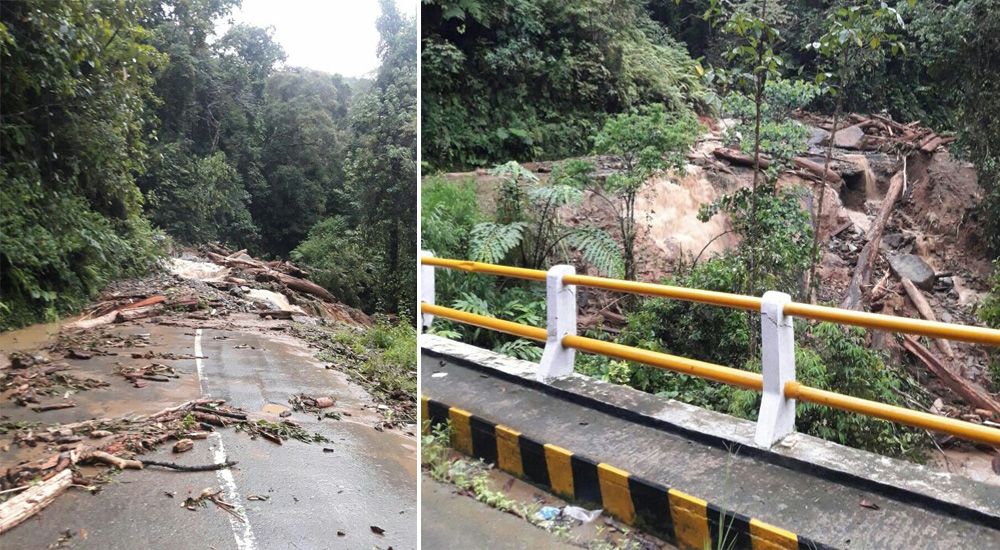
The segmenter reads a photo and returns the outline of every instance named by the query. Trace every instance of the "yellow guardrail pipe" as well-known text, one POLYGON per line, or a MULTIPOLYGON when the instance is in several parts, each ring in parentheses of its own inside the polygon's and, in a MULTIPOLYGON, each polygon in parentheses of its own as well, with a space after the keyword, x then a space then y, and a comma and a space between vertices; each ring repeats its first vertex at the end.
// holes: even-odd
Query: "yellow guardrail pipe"
POLYGON ((424 303, 421 303, 421 312, 479 327, 493 330, 533 340, 544 342, 548 338, 546 329, 521 324, 462 311, 451 308, 424 303))
POLYGON ((540 281, 546 281, 546 272, 542 270, 538 270, 506 266, 470 261, 441 258, 430 256, 421 257, 421 263, 424 265, 430 265, 469 272, 501 276, 540 281))
POLYGON ((786 315, 883 330, 990 345, 1000 347, 1000 330, 981 327, 961 325, 849 310, 816 305, 791 302, 784 305, 783 312, 786 315))
POLYGON ((806 386, 794 381, 785 383, 784 394, 786 398, 823 405, 911 426, 943 433, 1000 447, 1000 430, 982 425, 858 398, 806 386))
MULTIPOLYGON (((841 309, 830 307, 791 302, 784 305, 783 313, 789 316, 883 330, 990 345, 1000 347, 1000 330, 982 327, 968 326, 841 309)), ((728 293, 583 275, 568 275, 563 278, 565 284, 681 300, 739 309, 759 311, 761 306, 761 298, 728 293)), ((457 270, 538 281, 546 281, 546 271, 442 258, 424 257, 421 263, 457 270)))
POLYGON ((567 347, 592 353, 640 363, 739 387, 759 392, 763 391, 763 375, 733 368, 667 354, 650 351, 574 335, 563 337, 562 344, 567 347))

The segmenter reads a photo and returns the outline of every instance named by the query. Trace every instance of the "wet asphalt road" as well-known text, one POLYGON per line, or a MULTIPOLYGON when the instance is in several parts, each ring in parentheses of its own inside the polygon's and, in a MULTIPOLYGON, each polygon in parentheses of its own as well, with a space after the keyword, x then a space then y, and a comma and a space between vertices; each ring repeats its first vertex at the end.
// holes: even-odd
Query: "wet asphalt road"
POLYGON ((556 535, 533 525, 523 519, 491 507, 468 496, 456 494, 453 486, 438 482, 425 475, 422 479, 422 520, 421 524, 422 548, 426 550, 440 550, 458 548, 487 548, 493 550, 547 549, 560 550, 578 548, 556 535), (455 525, 461 525, 461 529, 456 529, 455 525))
MULTIPOLYGON (((172 455, 167 447, 146 457, 192 464, 237 460, 238 466, 217 472, 181 473, 156 469, 122 472, 96 496, 71 488, 42 512, 0 538, 0 548, 47 548, 68 530, 73 535, 66 547, 113 549, 162 548, 268 549, 357 548, 415 548, 417 531, 415 438, 396 432, 378 432, 373 427, 378 417, 365 393, 338 371, 324 369, 301 344, 276 333, 249 333, 152 325, 125 327, 116 330, 149 332, 154 349, 208 356, 203 360, 170 361, 181 371, 191 374, 169 387, 125 388, 112 379, 112 388, 76 394, 80 407, 32 419, 48 422, 77 420, 132 411, 143 414, 202 395, 221 398, 255 416, 274 420, 293 394, 332 395, 337 401, 334 411, 351 414, 341 420, 316 421, 315 416, 295 412, 290 419, 330 439, 330 443, 305 444, 291 439, 281 446, 224 428, 183 455, 172 455), (223 489, 224 498, 246 512, 244 522, 211 505, 193 512, 181 507, 185 496, 196 496, 205 488, 223 489), (372 525, 384 530, 382 536, 373 532, 372 525)), ((72 362, 80 375, 111 372, 114 357, 96 357, 90 361, 72 362)), ((34 413, 16 410, 17 418, 34 413)))

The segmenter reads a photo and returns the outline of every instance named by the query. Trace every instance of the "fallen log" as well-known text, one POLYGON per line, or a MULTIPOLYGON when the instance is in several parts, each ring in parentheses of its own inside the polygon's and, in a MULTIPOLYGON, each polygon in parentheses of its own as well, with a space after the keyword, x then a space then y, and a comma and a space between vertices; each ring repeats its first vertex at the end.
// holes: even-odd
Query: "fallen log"
MULTIPOLYGON (((752 167, 755 164, 753 156, 746 154, 741 151, 729 148, 722 147, 714 150, 713 155, 721 159, 737 165, 748 166, 752 167)), ((770 165, 770 160, 761 154, 759 165, 761 169, 767 169, 770 165)))
POLYGON ((891 179, 890 185, 875 220, 866 235, 867 242, 859 255, 855 269, 848 287, 847 294, 839 307, 846 309, 856 309, 861 305, 862 288, 870 283, 872 265, 879 250, 880 241, 890 214, 901 192, 904 182, 906 169, 896 173, 891 179))
POLYGON ((63 327, 70 330, 83 329, 85 330, 113 323, 117 317, 118 311, 115 310, 92 319, 81 320, 70 323, 63 327))
POLYGON ((941 363, 931 351, 923 347, 916 339, 909 335, 903 335, 904 348, 916 357, 940 380, 968 403, 973 406, 991 411, 995 414, 1000 414, 1000 403, 995 400, 984 391, 975 386, 971 381, 967 380, 941 363))
POLYGON ((124 306, 118 309, 121 310, 136 309, 145 307, 150 306, 161 303, 165 301, 167 297, 160 295, 156 295, 124 306))
POLYGON ((115 318, 115 323, 120 323, 137 320, 154 316, 162 312, 163 307, 159 304, 131 309, 124 309, 117 312, 115 318))
MULTIPOLYGON (((933 310, 921 291, 908 279, 904 277, 901 280, 906 293, 923 318, 930 321, 938 321, 933 310)), ((954 352, 951 347, 949 341, 944 339, 934 339, 933 341, 936 347, 949 358, 954 359, 954 352)))
POLYGON ((920 147, 920 151, 927 153, 931 153, 935 151, 942 143, 942 138, 935 136, 932 140, 928 142, 924 145, 920 147))
POLYGON ((72 484, 73 472, 69 469, 65 469, 49 479, 27 489, 6 501, 0 504, 0 534, 5 533, 44 508, 53 501, 72 484))
POLYGON ((324 288, 307 280, 298 278, 293 276, 282 273, 277 273, 277 279, 283 284, 297 291, 312 295, 317 297, 324 301, 334 303, 337 301, 333 294, 328 291, 324 288))
MULTIPOLYGON (((824 170, 823 165, 803 157, 795 157, 793 161, 796 166, 812 173, 821 179, 823 178, 824 170)), ((841 187, 844 183, 843 177, 838 173, 832 170, 826 170, 826 181, 837 185, 841 187)))
POLYGON ((283 310, 265 310, 257 312, 260 317, 263 318, 271 317, 273 319, 284 319, 288 320, 292 319, 293 313, 295 312, 283 310))

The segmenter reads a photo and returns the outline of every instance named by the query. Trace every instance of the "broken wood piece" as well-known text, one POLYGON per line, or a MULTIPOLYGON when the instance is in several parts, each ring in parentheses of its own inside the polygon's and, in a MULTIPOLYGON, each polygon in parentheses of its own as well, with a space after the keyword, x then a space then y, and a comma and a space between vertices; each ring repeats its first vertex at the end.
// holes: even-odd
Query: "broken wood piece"
POLYGON ((981 408, 991 411, 995 414, 1000 413, 1000 403, 979 388, 972 382, 964 378, 958 373, 950 369, 940 362, 932 352, 920 344, 916 339, 909 335, 903 335, 904 348, 915 356, 941 381, 973 407, 981 408))
POLYGON ((23 491, 0 504, 0 534, 5 533, 47 506, 67 488, 72 484, 73 472, 69 469, 64 469, 53 477, 23 491))
POLYGON ((88 458, 111 465, 121 470, 128 469, 143 469, 143 463, 137 460, 124 459, 103 451, 93 451, 88 458))
POLYGON ((191 439, 186 438, 177 441, 172 448, 172 453, 181 453, 189 451, 193 449, 194 443, 191 439))
MULTIPOLYGON (((921 291, 907 278, 901 278, 902 284, 909 298, 923 318, 927 320, 936 322, 937 320, 933 310, 921 291)), ((954 352, 948 340, 944 339, 934 339, 933 341, 936 347, 950 359, 954 359, 954 352)))

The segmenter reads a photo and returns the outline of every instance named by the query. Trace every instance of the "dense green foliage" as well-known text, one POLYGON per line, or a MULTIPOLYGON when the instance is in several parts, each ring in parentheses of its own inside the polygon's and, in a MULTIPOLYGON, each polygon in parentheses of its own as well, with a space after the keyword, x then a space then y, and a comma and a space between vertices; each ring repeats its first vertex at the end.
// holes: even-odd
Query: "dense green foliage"
MULTIPOLYGON (((992 277, 990 294, 980 303, 978 313, 981 320, 989 327, 1000 329, 1000 258, 994 262, 994 271, 992 277)), ((989 371, 991 381, 995 391, 1000 389, 1000 350, 991 350, 991 359, 989 371)))
POLYGON ((704 88, 686 51, 650 19, 642 3, 605 0, 566 2, 555 0, 504 0, 500 2, 435 0, 422 3, 422 107, 423 159, 431 168, 486 165, 513 159, 562 158, 590 151, 592 138, 608 115, 653 103, 664 103, 672 112, 702 105, 704 88))
POLYGON ((142 215, 142 197, 135 183, 135 175, 144 169, 148 151, 145 128, 152 115, 152 71, 166 62, 166 58, 147 42, 150 35, 136 11, 117 1, 73 1, 5 3, 0 13, 0 61, 3 71, 0 81, 0 157, 0 330, 42 318, 52 318, 73 308, 114 277, 142 272, 154 262, 156 254, 151 228, 142 215))
POLYGON ((416 48, 415 23, 400 16, 392 2, 382 2, 380 68, 374 82, 278 65, 286 57, 269 30, 236 24, 217 36, 217 24, 239 4, 239 0, 33 1, 5 3, 0 13, 0 51, 3 73, 0 124, 3 181, 0 262, 0 330, 70 311, 114 277, 140 274, 155 265, 162 236, 154 236, 154 226, 185 245, 217 241, 267 257, 287 256, 301 244, 295 259, 317 269, 321 282, 346 301, 370 311, 401 312, 413 309, 416 181, 416 48), (349 266, 335 262, 363 260, 349 266))

